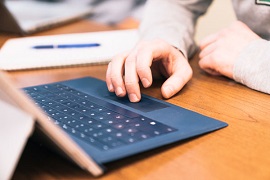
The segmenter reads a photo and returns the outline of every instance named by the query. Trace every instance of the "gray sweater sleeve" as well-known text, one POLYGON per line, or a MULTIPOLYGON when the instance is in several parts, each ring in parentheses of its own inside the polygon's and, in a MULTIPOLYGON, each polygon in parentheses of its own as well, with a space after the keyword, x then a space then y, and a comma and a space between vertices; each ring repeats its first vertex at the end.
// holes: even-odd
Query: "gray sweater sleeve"
POLYGON ((243 84, 253 89, 264 92, 270 94, 270 42, 262 39, 260 39, 252 42, 243 50, 237 59, 235 64, 234 66, 234 70, 233 74, 234 76, 234 80, 243 84))
POLYGON ((158 38, 163 40, 182 51, 185 56, 188 57, 193 54, 196 49, 196 46, 194 40, 194 31, 196 23, 197 18, 201 15, 205 13, 210 4, 211 4, 212 0, 148 0, 145 6, 145 10, 144 14, 143 19, 139 28, 142 39, 147 40, 158 38))

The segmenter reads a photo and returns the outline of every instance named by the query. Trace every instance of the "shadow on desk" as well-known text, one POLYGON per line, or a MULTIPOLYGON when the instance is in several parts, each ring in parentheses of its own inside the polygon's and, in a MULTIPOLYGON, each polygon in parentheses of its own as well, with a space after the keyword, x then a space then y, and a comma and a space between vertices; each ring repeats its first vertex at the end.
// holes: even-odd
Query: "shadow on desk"
MULTIPOLYGON (((14 175, 13 175, 12 179, 28 180, 33 179, 67 179, 99 179, 92 176, 92 175, 81 169, 76 165, 70 161, 51 151, 45 147, 34 142, 30 140, 28 142, 19 162, 14 175)), ((107 172, 101 178, 108 176, 116 171, 120 171, 124 167, 133 165, 143 160, 146 160, 158 154, 164 153, 168 150, 178 146, 180 146, 194 139, 200 138, 201 136, 186 140, 155 149, 145 152, 126 158, 106 164, 107 172)), ((148 167, 153 169, 154 167, 148 167)), ((166 159, 169 161, 170 159, 166 159)), ((163 163, 167 161, 163 161, 163 163)))
POLYGON ((49 179, 54 179, 57 177, 62 178, 67 177, 65 178, 73 177, 86 177, 90 175, 88 173, 82 170, 74 164, 58 155, 58 154, 52 152, 43 146, 33 142, 34 141, 28 141, 28 142, 19 162, 14 175, 12 179, 49 179))

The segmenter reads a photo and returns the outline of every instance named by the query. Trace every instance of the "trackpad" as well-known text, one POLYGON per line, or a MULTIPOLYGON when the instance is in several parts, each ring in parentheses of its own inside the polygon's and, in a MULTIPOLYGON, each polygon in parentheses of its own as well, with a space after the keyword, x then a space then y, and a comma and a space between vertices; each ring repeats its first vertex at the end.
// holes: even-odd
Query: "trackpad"
POLYGON ((128 98, 128 97, 119 98, 113 94, 114 95, 106 96, 106 98, 113 100, 117 102, 128 106, 135 109, 139 110, 143 112, 149 112, 169 107, 168 105, 164 104, 161 103, 150 99, 150 98, 143 96, 142 97, 141 101, 137 103, 131 103, 128 98))

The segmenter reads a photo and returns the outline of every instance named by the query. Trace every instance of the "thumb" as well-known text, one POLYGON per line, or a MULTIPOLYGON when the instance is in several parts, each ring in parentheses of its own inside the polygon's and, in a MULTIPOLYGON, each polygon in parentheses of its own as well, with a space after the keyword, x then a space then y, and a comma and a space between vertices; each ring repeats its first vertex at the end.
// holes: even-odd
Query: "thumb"
POLYGON ((180 91, 184 86, 191 78, 193 73, 191 68, 188 62, 185 58, 180 58, 176 61, 175 68, 172 74, 163 84, 161 88, 161 92, 163 97, 165 98, 169 98, 171 97, 180 91))

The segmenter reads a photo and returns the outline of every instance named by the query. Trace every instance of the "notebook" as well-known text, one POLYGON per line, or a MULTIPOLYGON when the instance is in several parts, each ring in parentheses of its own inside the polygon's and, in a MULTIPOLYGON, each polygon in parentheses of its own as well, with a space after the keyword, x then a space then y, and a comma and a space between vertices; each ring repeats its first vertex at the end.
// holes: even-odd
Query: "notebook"
MULTIPOLYGON (((60 153, 65 155, 82 168, 95 176, 102 175, 105 171, 104 164, 172 143, 214 131, 227 126, 227 123, 214 119, 149 96, 142 95, 142 100, 138 103, 131 103, 125 98, 117 98, 115 95, 108 92, 105 82, 91 77, 86 77, 48 84, 43 84, 36 86, 26 87, 21 90, 16 89, 12 83, 3 72, 0 75, 0 87, 20 108, 31 115, 35 120, 35 129, 39 130, 41 134, 49 140, 48 147, 57 147, 60 153)), ((36 138, 43 137, 36 135, 36 138)), ((45 142, 43 138, 39 138, 45 142)))
POLYGON ((78 2, 74 1, 51 1, 29 0, 18 0, 20 1, 12 0, 0 0, 0 31, 23 34, 26 35, 39 31, 47 29, 72 21, 76 20, 81 19, 90 15, 93 13, 93 9, 90 5, 83 1, 78 2))
POLYGON ((122 30, 102 31, 96 32, 80 33, 56 35, 40 36, 17 38, 8 40, 2 47, 0 51, 0 69, 7 70, 29 69, 38 68, 57 67, 78 65, 95 64, 106 63, 110 61, 112 57, 124 51, 132 49, 136 44, 138 40, 138 33, 136 29, 130 29, 128 30, 122 30))

